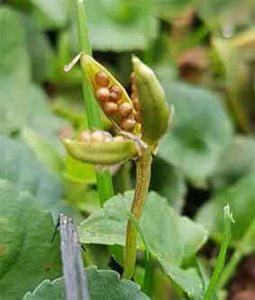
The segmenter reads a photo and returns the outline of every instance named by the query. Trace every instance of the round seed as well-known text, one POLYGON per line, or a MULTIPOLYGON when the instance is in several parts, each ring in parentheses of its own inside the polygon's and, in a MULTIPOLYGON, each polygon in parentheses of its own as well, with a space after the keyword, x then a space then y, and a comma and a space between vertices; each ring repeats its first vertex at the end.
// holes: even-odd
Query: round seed
POLYGON ((132 112, 132 106, 131 104, 127 102, 124 102, 120 104, 119 107, 119 111, 120 115, 124 117, 128 117, 132 112))
POLYGON ((116 136, 112 139, 115 141, 119 142, 123 142, 125 140, 123 136, 116 136))
POLYGON ((107 116, 108 115, 112 116, 115 115, 118 111, 118 107, 116 103, 112 102, 107 102, 103 104, 103 109, 107 116))
POLYGON ((126 119, 124 119, 122 120, 120 125, 123 130, 128 131, 132 131, 134 129, 136 122, 134 119, 128 118, 126 119))
POLYGON ((79 140, 80 142, 84 142, 87 143, 91 141, 91 133, 88 131, 84 131, 80 133, 79 140))
POLYGON ((105 138, 104 132, 97 130, 99 131, 95 131, 91 133, 91 142, 102 142, 106 139, 105 138))
POLYGON ((95 82, 101 87, 108 87, 110 83, 110 81, 109 77, 107 73, 103 71, 101 71, 97 73, 95 77, 95 82))
POLYGON ((118 102, 120 99, 122 95, 121 89, 116 85, 113 85, 110 89, 110 100, 114 102, 118 102))
POLYGON ((108 89, 104 87, 103 88, 99 88, 96 92, 96 96, 99 101, 102 102, 107 102, 109 99, 110 93, 108 89))
POLYGON ((106 131, 102 132, 104 133, 104 141, 107 142, 114 140, 113 139, 112 135, 108 132, 104 132, 106 131))

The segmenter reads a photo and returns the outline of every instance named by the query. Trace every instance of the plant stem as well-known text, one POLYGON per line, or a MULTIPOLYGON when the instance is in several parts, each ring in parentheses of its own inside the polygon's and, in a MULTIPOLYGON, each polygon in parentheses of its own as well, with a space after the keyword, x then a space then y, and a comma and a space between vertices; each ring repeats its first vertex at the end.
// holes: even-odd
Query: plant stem
POLYGON ((227 204, 224 208, 224 229, 223 240, 221 245, 219 254, 217 258, 215 268, 204 296, 204 300, 211 300, 216 289, 217 289, 224 266, 228 247, 231 237, 231 224, 233 221, 229 206, 227 204))
MULTIPOLYGON (((139 158, 136 163, 136 186, 135 191, 134 198, 132 203, 131 212, 138 224, 141 217, 144 205, 148 192, 151 174, 151 169, 152 157, 150 151, 146 149, 142 157, 139 158)), ((124 272, 123 277, 129 279, 133 276, 135 268, 137 247, 137 229, 133 223, 129 218, 126 233, 126 243, 124 257, 124 272)))
MULTIPOLYGON (((83 96, 85 101, 87 114, 88 123, 88 127, 93 130, 97 128, 99 129, 103 129, 103 124, 101 116, 100 109, 95 99, 90 87, 86 72, 86 70, 82 68, 83 82, 83 96)), ((80 47, 82 51, 86 52, 87 54, 92 55, 92 51, 89 39, 89 36, 87 28, 87 19, 85 5, 83 0, 77 0, 78 26, 78 34, 80 43, 80 47)), ((101 205, 114 194, 112 180, 110 172, 107 170, 96 170, 97 176, 97 183, 98 189, 101 205)))

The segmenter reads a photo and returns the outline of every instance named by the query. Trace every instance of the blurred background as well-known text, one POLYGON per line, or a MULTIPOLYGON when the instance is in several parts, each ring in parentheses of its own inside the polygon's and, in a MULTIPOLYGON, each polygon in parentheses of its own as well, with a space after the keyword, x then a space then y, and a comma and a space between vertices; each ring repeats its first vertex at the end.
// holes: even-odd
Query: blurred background
MULTIPOLYGON (((239 254, 235 268, 228 279, 227 292, 229 299, 255 299, 255 244, 254 240, 255 190, 255 0, 86 0, 89 33, 94 57, 111 71, 126 88, 130 91, 131 55, 135 54, 154 69, 164 88, 168 101, 175 109, 173 126, 161 141, 158 154, 154 161, 151 188, 166 198, 178 213, 186 215, 204 225, 209 230, 210 240, 200 253, 207 266, 213 265, 218 246, 222 238, 222 217, 220 211, 225 203, 230 203, 236 223, 233 227, 230 254, 236 250, 239 254)), ((76 7, 73 0, 2 0, 0 6, 0 178, 10 181, 19 188, 29 190, 47 208, 56 213, 60 211, 72 212, 73 216, 88 215, 100 207, 96 186, 95 170, 89 165, 81 164, 66 155, 59 139, 74 136, 87 127, 86 110, 82 96, 82 76, 78 65, 69 73, 63 73, 63 68, 80 50, 77 35, 77 16, 76 7)), ((115 193, 133 189, 135 173, 131 162, 113 169, 115 193)), ((163 277, 155 283, 155 299, 170 299, 171 290, 163 277)), ((93 247, 86 260, 104 267, 106 262, 101 248, 93 247)))

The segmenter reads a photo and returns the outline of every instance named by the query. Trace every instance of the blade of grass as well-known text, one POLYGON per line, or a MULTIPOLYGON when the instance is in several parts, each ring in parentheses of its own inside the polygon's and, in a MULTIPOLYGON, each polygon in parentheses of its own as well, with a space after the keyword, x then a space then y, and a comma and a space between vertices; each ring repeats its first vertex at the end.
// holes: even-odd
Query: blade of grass
POLYGON ((229 205, 224 206, 224 229, 223 240, 220 249, 219 254, 217 258, 215 268, 212 275, 208 286, 204 296, 204 300, 209 300, 213 299, 214 291, 218 288, 218 284, 224 267, 228 246, 231 238, 231 223, 234 222, 230 209, 229 205))
POLYGON ((218 285, 220 287, 218 288, 223 288, 228 282, 235 272, 238 265, 240 261, 243 257, 244 256, 254 251, 255 226, 255 221, 253 221, 247 230, 245 234, 238 244, 235 251, 230 258, 226 266, 225 267, 218 285))
MULTIPOLYGON (((88 125, 90 129, 103 129, 103 124, 100 109, 95 99, 90 87, 87 76, 86 70, 82 69, 83 81, 83 96, 85 101, 86 109, 87 113, 88 125)), ((86 53, 92 56, 92 51, 90 43, 88 31, 86 11, 85 4, 83 0, 77 0, 78 26, 78 33, 80 45, 80 49, 86 53)), ((107 170, 96 170, 97 176, 97 183, 98 189, 101 205, 114 194, 112 180, 110 172, 107 170)))

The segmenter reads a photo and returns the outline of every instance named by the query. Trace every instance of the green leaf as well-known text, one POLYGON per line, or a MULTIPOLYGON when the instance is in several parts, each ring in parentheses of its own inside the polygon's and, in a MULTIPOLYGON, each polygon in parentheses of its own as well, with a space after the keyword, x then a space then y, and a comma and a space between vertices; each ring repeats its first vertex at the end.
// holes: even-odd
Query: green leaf
POLYGON ((0 243, 1 247, 0 266, 0 282, 1 298, 8 300, 17 300, 21 299, 25 292, 30 289, 34 289, 42 280, 46 278, 53 279, 61 274, 61 267, 58 238, 52 244, 51 239, 54 230, 54 226, 51 214, 43 210, 30 193, 16 190, 13 185, 4 180, 0 180, 0 243))
POLYGON ((246 231, 249 227, 254 219, 255 211, 254 203, 255 193, 255 174, 254 172, 244 177, 239 180, 233 185, 227 188, 204 204, 198 212, 196 219, 199 223, 203 224, 208 230, 212 236, 218 240, 222 240, 222 232, 223 224, 224 220, 221 213, 224 206, 229 203, 232 212, 236 222, 232 227, 232 244, 237 245, 239 240, 242 238, 246 231))
POLYGON ((3 75, 4 77, 12 76, 13 80, 17 80, 15 81, 16 86, 23 82, 27 82, 30 78, 30 63, 26 47, 26 43, 24 31, 21 21, 18 14, 12 10, 6 7, 2 6, 0 8, 0 52, 1 53, 0 60, 0 80, 3 75))
MULTIPOLYGON (((203 245, 207 238, 207 234, 204 228, 185 217, 180 217, 168 204, 166 200, 154 192, 151 192, 148 197, 140 224, 148 248, 152 255, 158 259, 163 264, 161 265, 169 270, 168 275, 177 282, 181 283, 181 277, 177 281, 175 276, 184 272, 190 280, 194 280, 195 284, 198 282, 199 277, 194 278, 189 274, 197 271, 186 271, 178 268, 184 261, 194 256, 198 249, 203 245)), ((116 196, 107 201, 102 209, 92 214, 89 218, 82 222, 78 228, 79 239, 83 243, 90 243, 112 245, 116 244, 124 246, 125 242, 125 232, 128 212, 130 209, 133 193, 128 192, 123 195, 116 196)), ((194 288, 198 294, 201 292, 202 286, 200 282, 194 288)), ((139 249, 143 248, 143 244, 140 240, 139 249)))
POLYGON ((33 79, 37 82, 43 83, 52 78, 53 73, 55 65, 53 60, 54 58, 54 54, 50 42, 44 32, 40 31, 40 30, 34 19, 29 15, 23 15, 23 23, 25 31, 27 46, 28 51, 31 62, 31 67, 33 79))
POLYGON ((169 204, 178 211, 181 210, 184 203, 184 198, 186 191, 186 185, 182 174, 172 166, 165 161, 159 158, 155 158, 153 162, 152 167, 152 176, 150 185, 152 190, 157 192, 168 200, 169 204))
POLYGON ((140 49, 144 49, 149 41, 150 41, 155 37, 157 30, 157 22, 150 11, 146 10, 144 1, 104 0, 98 0, 96 1, 87 1, 86 5, 87 7, 87 14, 88 18, 90 35, 94 49, 102 51, 128 51, 140 49))
MULTIPOLYGON (((129 280, 121 279, 120 278, 118 273, 114 271, 108 270, 98 270, 93 266, 85 268, 87 277, 91 300, 103 300, 107 299, 116 300, 150 300, 145 294, 140 291, 140 287, 136 283, 129 280)), ((51 282, 52 281, 47 280, 43 281, 32 293, 28 292, 22 300, 41 300, 45 299, 50 300, 65 300, 63 282, 61 278, 59 278, 51 282)))
POLYGON ((52 1, 38 0, 30 0, 30 1, 34 6, 33 14, 42 28, 49 29, 56 27, 62 27, 67 24, 68 18, 68 14, 70 6, 70 1, 68 0, 56 0, 52 1))
POLYGON ((18 86, 13 78, 2 77, 0 80, 0 133, 8 135, 20 131, 23 127, 28 126, 34 129, 50 141, 53 141, 59 148, 61 143, 56 141, 56 136, 58 136, 60 128, 66 124, 63 120, 53 115, 48 106, 46 96, 42 90, 36 86, 28 83, 20 83, 18 86))
POLYGON ((39 159, 51 172, 55 172, 60 175, 62 173, 64 166, 64 161, 62 158, 50 144, 43 138, 35 132, 29 128, 25 128, 22 133, 25 140, 39 159))
POLYGON ((215 189, 221 189, 229 185, 234 183, 243 176, 244 176, 255 170, 255 155, 254 157, 255 149, 255 139, 248 137, 241 136, 237 136, 232 143, 225 151, 218 162, 215 170, 211 177, 211 181, 215 189))
POLYGON ((54 211, 62 210, 65 205, 63 199, 63 189, 59 178, 45 169, 43 165, 38 161, 28 146, 20 141, 16 141, 4 136, 0 136, 0 162, 1 166, 0 171, 0 178, 6 179, 14 183, 18 188, 30 191, 46 208, 56 210, 54 211))
POLYGON ((231 142, 233 133, 233 129, 222 103, 222 99, 216 94, 207 89, 196 87, 178 82, 168 82, 165 77, 162 82, 166 92, 169 104, 173 105, 175 109, 175 114, 173 122, 173 128, 163 138, 159 146, 159 156, 179 169, 191 180, 196 183, 203 182, 213 171, 220 156, 224 150, 231 142))

